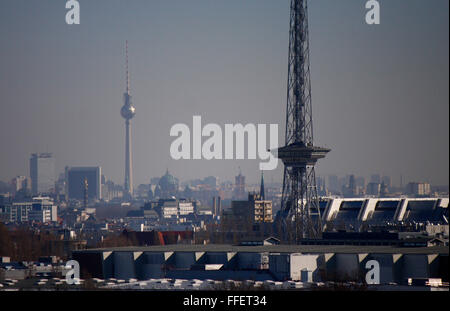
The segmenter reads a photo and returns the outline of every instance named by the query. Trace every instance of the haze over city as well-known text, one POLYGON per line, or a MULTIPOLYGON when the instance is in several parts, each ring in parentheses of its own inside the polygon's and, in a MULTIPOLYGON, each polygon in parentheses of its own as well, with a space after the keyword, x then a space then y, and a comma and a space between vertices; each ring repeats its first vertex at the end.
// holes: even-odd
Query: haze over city
MULTIPOLYGON (((204 123, 255 123, 279 123, 279 144, 284 143, 289 17, 289 1, 254 0, 242 1, 81 1, 81 24, 73 28, 64 23, 64 2, 46 1, 3 0, 0 4, 0 56, 2 101, 0 119, 3 147, 0 156, 0 180, 6 181, 17 175, 28 175, 30 153, 51 151, 56 159, 57 173, 61 173, 66 165, 100 165, 105 176, 119 183, 123 183, 124 145, 124 121, 119 115, 125 89, 125 39, 129 42, 131 93, 137 113, 132 122, 132 136, 134 184, 148 183, 151 177, 163 175, 166 169, 183 181, 213 175, 231 181, 241 168, 250 183, 259 181, 259 160, 193 160, 175 161, 170 158, 169 149, 173 138, 169 136, 170 127, 176 123, 192 124, 192 115, 201 115, 204 123)), ((315 143, 332 149, 327 158, 317 164, 318 175, 335 175, 355 174, 365 176, 375 173, 390 175, 397 185, 401 174, 405 181, 413 180, 448 186, 449 172, 449 125, 448 0, 382 1, 381 25, 372 28, 364 23, 364 1, 334 1, 316 0, 309 3, 312 93, 315 143)), ((283 166, 281 162, 276 171, 266 173, 266 180, 281 182, 283 166)))
MULTIPOLYGON (((330 300, 329 291, 416 292, 412 299, 374 299, 384 308, 393 301, 416 303, 420 292, 449 292, 449 2, 445 0, 214 0, 96 0, 33 1, 3 0, 0 5, 0 73, 2 149, 0 153, 0 294, 39 293, 39 299, 14 299, 14 305, 28 300, 36 308, 51 300, 41 298, 47 291, 108 294, 121 301, 136 301, 137 296, 126 300, 114 293, 146 292, 145 299, 174 310, 204 308, 218 310, 257 308, 271 310, 292 300, 292 306, 308 297, 317 305, 330 300), (316 299, 322 291, 328 299, 316 299)), ((116 305, 115 300, 103 297, 93 300, 116 305)), ((76 299, 85 307, 87 299, 76 299)), ((349 299, 341 300, 348 309, 349 299)))

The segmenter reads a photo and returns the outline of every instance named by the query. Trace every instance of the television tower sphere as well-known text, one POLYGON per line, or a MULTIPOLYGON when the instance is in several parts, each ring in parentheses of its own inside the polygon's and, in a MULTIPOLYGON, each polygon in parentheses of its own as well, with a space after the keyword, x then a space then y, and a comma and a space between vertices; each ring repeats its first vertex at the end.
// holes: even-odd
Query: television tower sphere
POLYGON ((125 94, 125 104, 122 106, 121 111, 121 115, 124 119, 128 120, 132 119, 135 115, 136 114, 136 110, 134 106, 132 105, 130 100, 131 98, 131 96, 126 93, 125 94))

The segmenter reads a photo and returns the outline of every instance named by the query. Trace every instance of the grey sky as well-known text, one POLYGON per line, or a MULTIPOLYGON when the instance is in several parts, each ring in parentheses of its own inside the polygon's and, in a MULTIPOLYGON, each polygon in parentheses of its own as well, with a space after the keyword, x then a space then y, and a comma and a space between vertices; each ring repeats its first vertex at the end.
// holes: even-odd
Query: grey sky
MULTIPOLYGON (((170 127, 177 122, 192 124, 192 115, 201 114, 204 123, 279 123, 279 141, 284 142, 289 18, 289 0, 163 0, 81 0, 81 25, 69 26, 65 24, 65 1, 1 0, 0 5, 0 129, 2 146, 0 156, 0 180, 7 180, 16 175, 28 175, 28 163, 31 152, 54 152, 58 172, 62 172, 65 165, 101 165, 105 175, 118 183, 123 183, 124 159, 124 122, 119 113, 125 88, 124 57, 124 41, 129 40, 131 91, 138 115, 132 120, 134 184, 147 183, 151 177, 163 175, 166 168, 182 180, 213 175, 231 180, 240 167, 250 181, 259 181, 258 160, 233 161, 171 160, 168 148, 173 140, 169 135, 170 127)), ((448 0, 381 0, 381 26, 365 25, 365 0, 310 0, 309 5, 312 89, 315 143, 333 149, 318 165, 318 174, 353 174, 367 176, 372 173, 389 174, 397 184, 401 173, 406 180, 428 181, 436 184, 448 184, 449 174, 449 4, 448 0)), ((266 174, 268 180, 282 180, 281 164, 277 170, 266 174)))

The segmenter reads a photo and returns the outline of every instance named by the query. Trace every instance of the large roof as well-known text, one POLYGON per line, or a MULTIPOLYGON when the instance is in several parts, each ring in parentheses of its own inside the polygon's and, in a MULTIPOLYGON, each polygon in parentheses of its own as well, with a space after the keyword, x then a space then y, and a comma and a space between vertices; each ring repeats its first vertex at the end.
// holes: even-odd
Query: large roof
POLYGON ((176 244, 172 245, 137 247, 117 247, 74 251, 74 253, 80 252, 91 253, 114 251, 117 252, 203 252, 256 252, 285 253, 349 253, 353 254, 360 253, 375 253, 398 254, 449 254, 449 246, 421 247, 403 247, 381 246, 361 246, 339 245, 275 245, 253 246, 244 246, 217 244, 198 245, 176 244))

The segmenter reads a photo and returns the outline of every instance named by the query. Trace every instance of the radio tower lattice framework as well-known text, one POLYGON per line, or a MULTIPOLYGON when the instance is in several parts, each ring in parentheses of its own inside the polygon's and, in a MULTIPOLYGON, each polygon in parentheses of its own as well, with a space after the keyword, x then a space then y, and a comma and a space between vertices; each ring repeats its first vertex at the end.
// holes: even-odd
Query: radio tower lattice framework
POLYGON ((278 156, 284 163, 283 191, 280 211, 278 215, 286 231, 289 222, 295 224, 295 240, 320 236, 322 228, 314 166, 319 158, 323 158, 331 150, 324 148, 313 146, 313 130, 311 94, 309 48, 308 20, 307 11, 307 0, 291 0, 289 44, 289 61, 287 95, 285 146, 278 149, 278 156))

